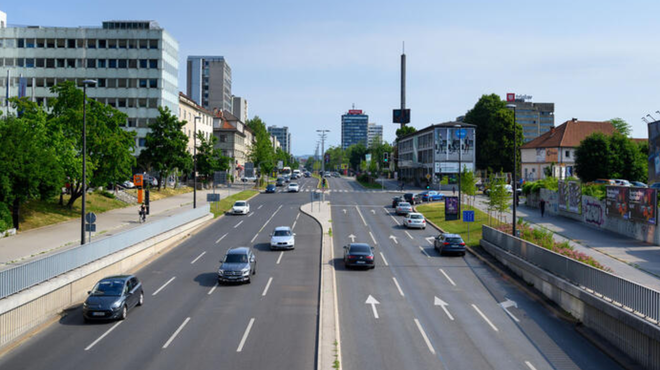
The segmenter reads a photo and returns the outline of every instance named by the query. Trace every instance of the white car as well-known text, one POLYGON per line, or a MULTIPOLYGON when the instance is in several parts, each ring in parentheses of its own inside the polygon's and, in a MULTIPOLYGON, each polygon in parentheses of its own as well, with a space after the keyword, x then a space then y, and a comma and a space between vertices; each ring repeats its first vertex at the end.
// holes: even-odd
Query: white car
POLYGON ((299 192, 299 187, 297 183, 290 183, 288 186, 288 192, 299 192))
POLYGON ((243 200, 240 200, 235 202, 232 208, 232 213, 235 214, 248 214, 250 211, 250 207, 247 201, 243 200))
POLYGON ((280 227, 276 227, 271 235, 270 248, 273 249, 294 249, 295 245, 295 233, 293 233, 290 227, 286 226, 282 226, 280 227))
POLYGON ((127 180, 121 184, 124 188, 131 189, 135 188, 135 186, 133 182, 127 180))
POLYGON ((426 222, 423 215, 421 213, 417 213, 411 212, 405 217, 404 224, 407 228, 418 228, 425 229, 426 227, 426 222))

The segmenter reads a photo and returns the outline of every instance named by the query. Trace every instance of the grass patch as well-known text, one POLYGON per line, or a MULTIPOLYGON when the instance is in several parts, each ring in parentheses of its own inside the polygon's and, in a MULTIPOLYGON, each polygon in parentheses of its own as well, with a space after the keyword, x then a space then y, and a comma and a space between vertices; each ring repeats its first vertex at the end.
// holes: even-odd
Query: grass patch
MULTIPOLYGON (((185 187, 173 188, 163 188, 159 191, 155 188, 151 188, 149 196, 150 196, 150 201, 154 201, 174 196, 189 193, 194 191, 192 187, 183 186, 185 187)), ((126 193, 131 195, 137 198, 137 192, 138 192, 136 188, 130 189, 125 190, 126 193)))
MULTIPOLYGON (((312 174, 312 177, 317 179, 319 180, 317 184, 317 189, 322 189, 322 178, 320 175, 316 174, 312 174)), ((325 188, 328 189, 330 188, 329 184, 329 180, 328 182, 326 178, 326 184, 325 188)))
POLYGON ((233 204, 238 200, 245 200, 256 194, 260 193, 255 190, 247 190, 237 193, 223 199, 221 199, 217 206, 211 206, 214 217, 225 214, 228 210, 232 208, 233 204))
POLYGON ((443 230, 448 233, 453 233, 461 235, 466 244, 472 247, 477 247, 482 236, 482 225, 484 224, 496 227, 500 225, 498 221, 491 217, 490 224, 488 214, 471 206, 463 205, 462 210, 473 210, 475 213, 475 221, 469 224, 469 241, 468 238, 468 223, 461 220, 445 221, 445 208, 443 202, 438 202, 417 206, 416 210, 424 215, 425 218, 432 222, 443 230))
POLYGON ((362 186, 365 188, 370 189, 375 189, 380 190, 383 188, 381 184, 373 183, 366 182, 358 180, 357 182, 362 186))
POLYGON ((332 228, 329 228, 328 233, 328 234, 331 238, 333 236, 332 232, 332 228))

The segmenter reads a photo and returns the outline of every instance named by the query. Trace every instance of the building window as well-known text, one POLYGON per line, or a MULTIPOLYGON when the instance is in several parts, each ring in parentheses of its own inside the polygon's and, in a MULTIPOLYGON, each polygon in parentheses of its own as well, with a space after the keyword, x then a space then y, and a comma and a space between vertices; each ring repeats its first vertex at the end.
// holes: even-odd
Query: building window
POLYGON ((106 60, 104 59, 98 59, 97 62, 97 68, 106 68, 106 60))
POLYGON ((570 151, 567 150, 565 153, 565 156, 566 158, 570 158, 570 151))
POLYGON ((96 39, 88 39, 87 42, 87 48, 94 49, 96 48, 96 39))
POLYGON ((67 39, 67 48, 76 48, 76 40, 74 39, 67 39))
POLYGON ((158 60, 154 59, 150 59, 149 62, 149 68, 155 69, 158 68, 158 60))
POLYGON ((140 59, 140 63, 139 64, 140 68, 147 68, 148 62, 146 59, 140 59))
POLYGON ((98 48, 103 49, 105 49, 107 47, 107 43, 105 39, 99 39, 98 42, 98 48))
POLYGON ((149 82, 149 87, 152 88, 157 88, 157 84, 158 80, 156 79, 150 79, 149 82))
POLYGON ((147 80, 145 79, 140 79, 139 82, 139 87, 142 88, 146 88, 147 86, 147 80))
POLYGON ((94 59, 87 59, 87 68, 95 68, 96 66, 96 60, 94 59))
POLYGON ((127 68, 127 60, 125 59, 119 59, 118 62, 118 68, 127 68))
POLYGON ((141 147, 145 147, 146 145, 146 138, 140 138, 138 139, 139 143, 138 145, 141 147))
POLYGON ((117 68, 117 60, 113 59, 109 59, 108 62, 108 68, 117 68))

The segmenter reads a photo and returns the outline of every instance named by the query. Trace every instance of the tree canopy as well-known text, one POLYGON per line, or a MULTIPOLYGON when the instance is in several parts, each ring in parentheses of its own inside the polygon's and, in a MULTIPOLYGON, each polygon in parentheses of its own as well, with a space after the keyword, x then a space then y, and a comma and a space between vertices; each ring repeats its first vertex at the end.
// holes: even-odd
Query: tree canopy
POLYGON ((576 162, 575 168, 578 175, 583 182, 590 182, 600 178, 607 179, 610 174, 610 168, 611 152, 608 137, 601 133, 594 133, 583 140, 575 150, 576 162))
POLYGON ((632 129, 631 125, 621 118, 613 118, 608 121, 615 127, 615 128, 618 132, 624 136, 629 137, 631 136, 632 129))

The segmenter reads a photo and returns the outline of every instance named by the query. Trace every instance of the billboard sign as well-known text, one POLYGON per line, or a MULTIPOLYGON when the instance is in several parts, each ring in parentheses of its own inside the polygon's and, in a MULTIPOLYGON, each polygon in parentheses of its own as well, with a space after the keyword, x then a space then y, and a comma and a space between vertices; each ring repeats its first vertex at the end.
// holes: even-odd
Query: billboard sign
POLYGON ((443 199, 445 199, 445 220, 448 221, 453 220, 457 220, 459 212, 458 211, 458 197, 454 196, 447 196, 443 199))
POLYGON ((515 93, 507 93, 506 96, 506 101, 509 102, 515 102, 515 93))
POLYGON ((410 122, 410 109, 403 109, 405 110, 398 109, 394 109, 393 112, 393 123, 400 123, 405 124, 410 122))
POLYGON ((255 177, 254 168, 254 163, 248 162, 246 163, 245 164, 245 177, 250 177, 248 178, 255 177))
POLYGON ((652 224, 657 224, 657 190, 649 188, 629 188, 629 196, 628 198, 629 202, 630 218, 632 221, 652 224))
POLYGON ((353 110, 349 110, 348 113, 350 115, 362 115, 363 113, 363 111, 362 110, 358 110, 352 109, 353 110))
POLYGON ((660 181, 660 121, 656 121, 648 124, 648 183, 651 184, 660 181))
POLYGON ((439 127, 435 131, 436 140, 435 145, 435 160, 440 162, 451 161, 458 161, 460 152, 460 158, 462 162, 473 163, 475 156, 475 129, 470 127, 458 128, 439 127))
POLYGON ((625 219, 629 219, 628 198, 628 190, 631 189, 627 187, 611 186, 606 186, 606 214, 608 217, 612 217, 625 219))

